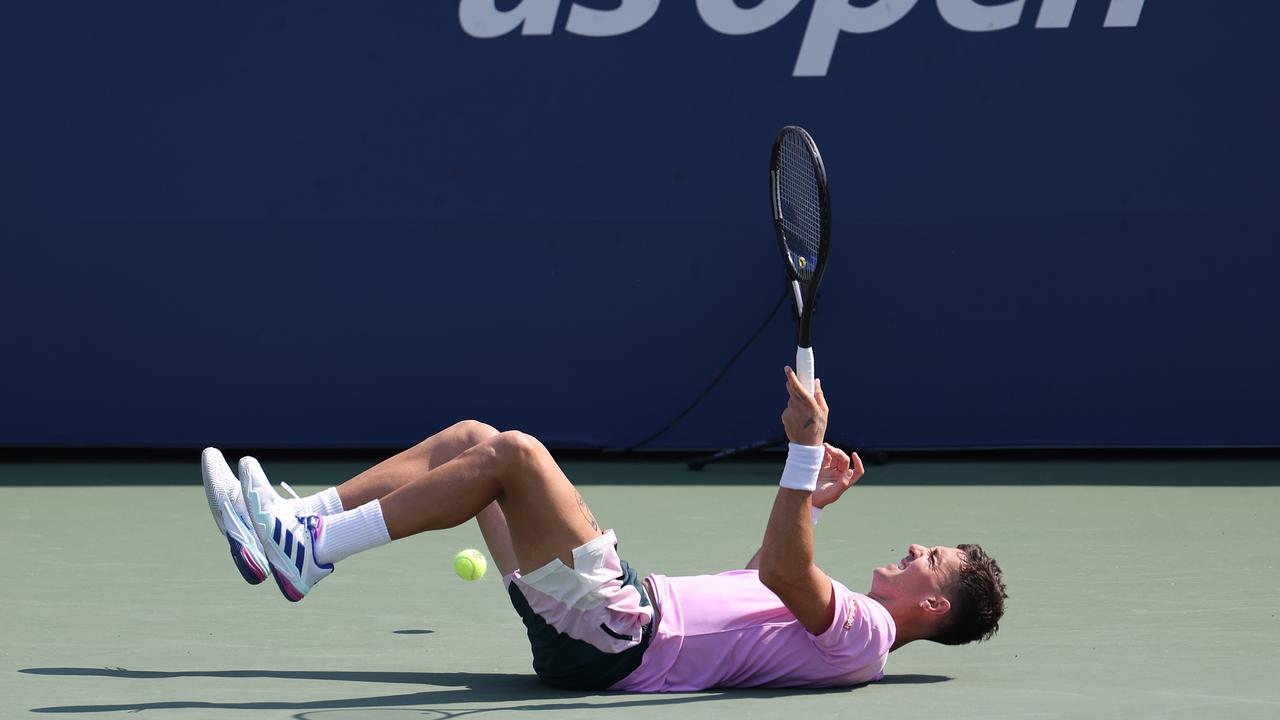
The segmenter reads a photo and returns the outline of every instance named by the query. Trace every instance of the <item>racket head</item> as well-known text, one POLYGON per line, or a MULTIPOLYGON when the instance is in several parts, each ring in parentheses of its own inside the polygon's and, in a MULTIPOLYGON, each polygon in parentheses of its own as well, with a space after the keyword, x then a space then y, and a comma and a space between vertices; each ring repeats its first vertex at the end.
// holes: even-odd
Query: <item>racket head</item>
POLYGON ((774 140, 771 157, 771 190, 775 233, 789 277, 799 285, 802 298, 800 310, 800 347, 808 347, 809 314, 826 264, 831 232, 831 211, 826 171, 817 145, 807 131, 797 125, 783 127, 774 140))

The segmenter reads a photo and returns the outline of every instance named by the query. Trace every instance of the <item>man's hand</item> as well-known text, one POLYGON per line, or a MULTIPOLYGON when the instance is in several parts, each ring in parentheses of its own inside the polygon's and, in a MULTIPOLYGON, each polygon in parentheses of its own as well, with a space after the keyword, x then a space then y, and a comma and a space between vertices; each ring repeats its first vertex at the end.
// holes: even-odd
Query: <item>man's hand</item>
POLYGON ((855 452, 851 457, 843 451, 829 444, 825 444, 825 454, 822 468, 819 475, 817 488, 812 496, 812 505, 817 508, 822 508, 838 500, 844 492, 857 482, 865 472, 862 462, 855 452))
POLYGON ((817 446, 823 444, 829 411, 825 401, 820 381, 815 378, 815 393, 809 394, 791 368, 787 367, 785 371, 789 396, 788 404, 782 415, 782 420, 786 434, 790 442, 803 445, 817 446))

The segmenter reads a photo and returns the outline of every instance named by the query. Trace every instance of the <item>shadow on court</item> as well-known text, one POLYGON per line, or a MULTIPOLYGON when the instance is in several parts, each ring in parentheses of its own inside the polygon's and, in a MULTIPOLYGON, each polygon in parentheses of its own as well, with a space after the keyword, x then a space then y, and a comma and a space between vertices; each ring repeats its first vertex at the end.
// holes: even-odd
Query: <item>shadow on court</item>
MULTIPOLYGON (((210 678, 267 678, 372 683, 415 684, 459 689, 436 690, 329 700, 290 702, 273 701, 230 703, 183 701, 39 707, 30 711, 42 713, 80 713, 202 708, 236 710, 291 710, 306 711, 368 709, 415 706, 426 708, 459 703, 502 702, 503 706, 492 708, 472 708, 458 714, 472 714, 494 710, 530 710, 611 709, 696 703, 727 696, 765 698, 801 695, 837 694, 851 692, 849 688, 821 690, 803 689, 777 689, 723 690, 681 695, 613 693, 592 691, 575 692, 554 689, 540 683, 535 676, 523 674, 409 672, 235 670, 203 671, 146 671, 115 668, 47 667, 20 669, 21 673, 34 675, 104 677, 127 679, 210 678), (610 702, 611 697, 627 699, 610 702), (534 701, 525 705, 509 704, 534 701)), ((951 677, 937 675, 900 674, 886 676, 879 684, 921 684, 947 682, 951 677)))

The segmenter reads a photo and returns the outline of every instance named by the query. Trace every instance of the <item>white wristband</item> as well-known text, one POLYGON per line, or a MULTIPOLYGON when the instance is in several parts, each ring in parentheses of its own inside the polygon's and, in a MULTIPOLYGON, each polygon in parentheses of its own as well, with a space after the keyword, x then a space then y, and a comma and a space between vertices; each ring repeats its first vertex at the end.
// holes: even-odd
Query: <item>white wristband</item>
POLYGON ((823 459, 825 455, 825 448, 821 445, 813 446, 790 443, 786 461, 780 481, 780 486, 785 488, 812 492, 816 489, 817 481, 823 459))
POLYGON ((822 513, 822 508, 811 506, 811 525, 816 526, 822 513))

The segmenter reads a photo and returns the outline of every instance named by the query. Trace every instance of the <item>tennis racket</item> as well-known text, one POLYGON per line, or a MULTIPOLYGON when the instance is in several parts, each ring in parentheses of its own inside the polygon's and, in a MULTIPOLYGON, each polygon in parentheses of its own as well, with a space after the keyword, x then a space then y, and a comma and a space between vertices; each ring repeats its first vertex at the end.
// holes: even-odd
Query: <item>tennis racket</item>
MULTIPOLYGON (((817 291, 825 266, 830 237, 830 206, 826 174, 818 148, 807 131, 797 126, 786 126, 777 134, 772 147, 770 176, 772 208, 775 232, 785 263, 797 312, 798 324, 796 374, 809 392, 814 392, 814 359, 810 339, 811 318, 817 291)), ((784 436, 728 449, 688 461, 690 470, 702 470, 706 464, 786 443, 788 439, 784 436)))
POLYGON ((814 389, 815 366, 810 334, 811 318, 819 285, 825 268, 830 240, 830 203, 826 173, 818 148, 809 133, 799 126, 786 126, 778 133, 773 144, 770 171, 774 225, 775 232, 790 281, 796 307, 798 322, 796 373, 806 389, 812 393, 814 389))

